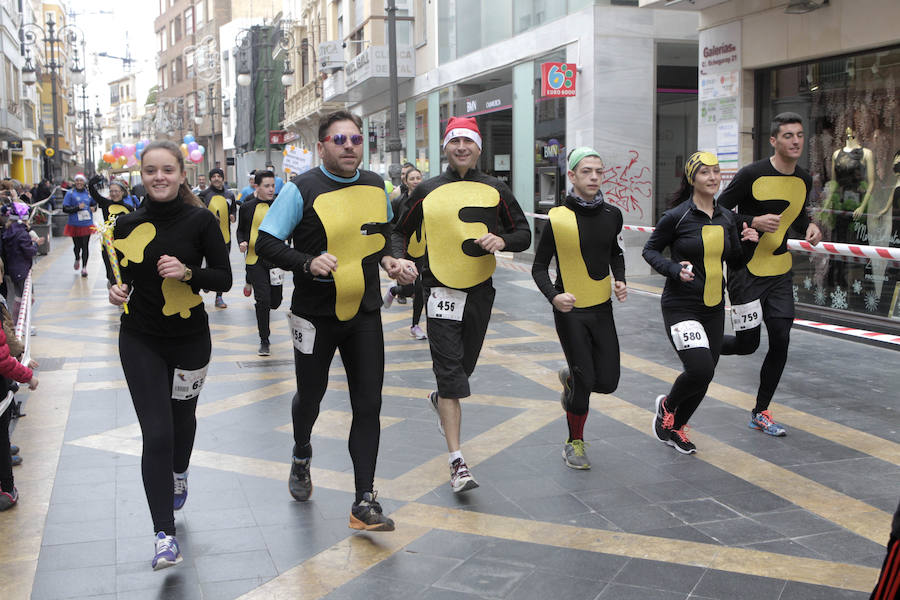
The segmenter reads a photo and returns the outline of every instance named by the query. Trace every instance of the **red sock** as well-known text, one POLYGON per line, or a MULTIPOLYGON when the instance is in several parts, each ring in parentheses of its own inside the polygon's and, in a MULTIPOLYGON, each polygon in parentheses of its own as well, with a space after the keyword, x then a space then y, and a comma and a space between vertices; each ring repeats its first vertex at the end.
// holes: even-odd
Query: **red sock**
POLYGON ((566 411, 569 430, 569 436, 570 440, 580 439, 583 440, 583 430, 588 414, 586 411, 583 415, 575 415, 574 413, 566 411))

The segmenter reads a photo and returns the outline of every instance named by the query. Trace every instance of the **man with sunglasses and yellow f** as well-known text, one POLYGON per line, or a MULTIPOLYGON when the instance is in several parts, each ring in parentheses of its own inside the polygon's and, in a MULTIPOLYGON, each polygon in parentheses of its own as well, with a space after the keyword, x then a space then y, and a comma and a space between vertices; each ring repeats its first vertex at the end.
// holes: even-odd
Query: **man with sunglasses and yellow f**
POLYGON ((286 184, 265 216, 255 245, 258 255, 278 267, 293 272, 295 288, 288 317, 293 341, 297 389, 292 406, 294 444, 288 491, 297 501, 306 501, 312 493, 310 463, 312 455, 311 434, 328 381, 328 373, 335 351, 339 349, 349 384, 353 419, 349 437, 349 449, 354 467, 356 496, 349 519, 350 528, 373 531, 393 531, 395 523, 383 514, 373 486, 380 435, 380 414, 384 368, 384 345, 380 309, 382 302, 378 270, 379 263, 400 284, 412 283, 418 275, 414 263, 390 256, 391 207, 382 179, 373 172, 359 169, 363 140, 360 117, 344 110, 325 115, 319 125, 317 149, 323 165, 297 176, 286 184), (284 244, 292 239, 293 248, 284 244))

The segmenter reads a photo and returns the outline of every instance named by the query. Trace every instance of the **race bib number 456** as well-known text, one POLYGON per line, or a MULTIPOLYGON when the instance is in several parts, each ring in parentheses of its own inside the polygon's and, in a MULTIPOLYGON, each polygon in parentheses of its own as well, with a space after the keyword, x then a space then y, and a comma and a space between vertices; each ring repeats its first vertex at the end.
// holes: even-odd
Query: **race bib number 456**
POLYGON ((670 327, 670 331, 673 342, 678 351, 696 348, 709 348, 709 342, 704 327, 700 322, 693 320, 682 321, 670 327))
POLYGON ((427 303, 427 313, 428 317, 432 318, 462 321, 467 296, 466 292, 449 288, 437 287, 431 289, 427 303))

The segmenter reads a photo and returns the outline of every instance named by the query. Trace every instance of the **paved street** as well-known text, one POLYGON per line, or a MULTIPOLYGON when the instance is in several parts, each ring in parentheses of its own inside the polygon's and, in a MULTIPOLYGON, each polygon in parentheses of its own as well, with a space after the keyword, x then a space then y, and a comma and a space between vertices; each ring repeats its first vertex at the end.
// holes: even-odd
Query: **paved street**
MULTIPOLYGON (((411 303, 383 311, 387 362, 376 487, 382 504, 398 525, 394 533, 359 534, 346 527, 354 484, 346 440, 350 419, 346 380, 337 357, 313 440, 313 496, 308 503, 293 502, 286 487, 292 443, 289 405, 295 385, 284 307, 273 316, 272 357, 260 359, 252 302, 239 292, 244 272, 235 251, 235 282, 226 311, 210 308, 214 355, 200 404, 188 503, 175 517, 185 562, 164 571, 152 572, 153 530, 140 478, 140 434, 117 354, 118 310, 108 304, 96 239, 86 280, 72 270, 70 240, 55 237, 53 251, 36 265, 34 355, 42 364, 39 391, 29 394, 12 438, 22 448, 25 464, 15 469, 20 505, 0 515, 0 598, 79 599, 468 599, 737 600, 866 599, 874 584, 900 490, 900 408, 897 352, 794 329, 790 359, 772 411, 789 436, 774 439, 746 427, 763 355, 722 358, 713 386, 691 423, 698 454, 684 457, 650 435, 653 401, 680 372, 680 364, 664 335, 657 296, 634 289, 626 304, 615 307, 622 352, 622 379, 614 396, 594 395, 586 430, 593 470, 568 470, 560 457, 566 429, 556 372, 563 363, 548 304, 533 286, 526 266, 504 262, 496 274, 497 299, 486 345, 463 410, 463 451, 481 488, 459 497, 449 490, 446 448, 424 397, 434 388, 427 343, 408 337, 411 303)), ((633 282, 651 292, 659 279, 633 282)))

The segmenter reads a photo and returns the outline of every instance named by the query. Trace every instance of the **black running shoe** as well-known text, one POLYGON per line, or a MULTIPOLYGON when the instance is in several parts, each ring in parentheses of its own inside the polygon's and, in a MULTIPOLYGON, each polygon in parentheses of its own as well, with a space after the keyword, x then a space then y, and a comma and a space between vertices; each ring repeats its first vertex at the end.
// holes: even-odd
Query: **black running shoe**
POLYGON ((258 350, 258 356, 270 356, 271 354, 270 349, 270 345, 268 341, 262 341, 258 350))
POLYGON ((365 492, 362 500, 353 504, 349 520, 349 527, 353 529, 371 531, 393 531, 395 527, 393 520, 383 515, 381 506, 376 500, 377 492, 365 492))
POLYGON ((671 431, 671 436, 667 443, 683 454, 694 454, 696 451, 696 446, 690 440, 688 436, 688 426, 684 425, 680 429, 671 431))
POLYGON ((653 419, 652 428, 655 436, 660 442, 669 443, 674 423, 674 413, 669 411, 665 406, 666 395, 659 395, 656 399, 656 411, 653 419))
POLYGON ((307 501, 310 497, 313 490, 310 474, 310 458, 300 459, 293 457, 289 480, 289 490, 293 498, 298 501, 307 501))

